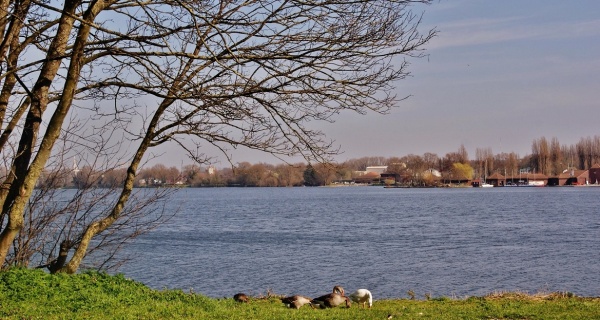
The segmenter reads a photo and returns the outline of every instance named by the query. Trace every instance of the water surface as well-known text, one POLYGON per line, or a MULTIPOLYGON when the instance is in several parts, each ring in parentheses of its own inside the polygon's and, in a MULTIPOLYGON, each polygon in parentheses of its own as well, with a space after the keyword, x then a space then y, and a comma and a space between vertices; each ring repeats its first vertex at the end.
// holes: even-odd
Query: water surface
POLYGON ((377 299, 408 297, 407 290, 413 290, 420 299, 425 295, 458 297, 479 296, 498 291, 521 291, 532 293, 555 291, 566 291, 585 296, 600 296, 600 233, 599 204, 600 188, 584 188, 387 189, 379 187, 341 187, 337 188, 234 188, 184 189, 172 199, 173 207, 181 206, 181 210, 172 221, 137 239, 125 252, 133 259, 118 271, 155 289, 176 288, 198 292, 214 297, 231 296, 239 291, 258 296, 271 290, 279 294, 299 294, 314 296, 329 292, 334 285, 341 285, 348 291, 360 288, 369 288, 377 299))

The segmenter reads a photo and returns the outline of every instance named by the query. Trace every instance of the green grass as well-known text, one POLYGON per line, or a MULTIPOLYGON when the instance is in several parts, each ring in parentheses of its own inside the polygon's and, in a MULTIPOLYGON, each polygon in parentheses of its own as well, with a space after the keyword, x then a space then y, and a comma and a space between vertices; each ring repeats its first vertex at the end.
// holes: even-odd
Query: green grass
POLYGON ((0 273, 0 319, 379 319, 386 320, 389 314, 395 319, 600 319, 600 298, 585 298, 559 293, 531 295, 515 293, 505 293, 465 299, 452 299, 443 297, 426 300, 395 299, 375 301, 372 309, 363 309, 354 305, 349 309, 341 307, 333 309, 319 310, 305 306, 299 310, 286 308, 276 296, 254 297, 248 304, 236 303, 232 298, 222 299, 209 298, 200 294, 178 290, 153 290, 138 282, 126 279, 122 275, 112 276, 103 273, 87 272, 72 276, 62 274, 50 275, 40 270, 12 269, 0 273))

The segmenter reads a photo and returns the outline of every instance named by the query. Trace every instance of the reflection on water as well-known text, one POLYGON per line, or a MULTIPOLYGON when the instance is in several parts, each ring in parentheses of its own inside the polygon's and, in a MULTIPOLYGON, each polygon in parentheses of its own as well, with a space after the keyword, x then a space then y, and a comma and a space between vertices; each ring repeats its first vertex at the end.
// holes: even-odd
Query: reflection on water
POLYGON ((425 295, 465 297, 505 290, 535 293, 542 291, 568 291, 585 296, 598 296, 600 279, 600 226, 598 204, 600 188, 510 188, 462 189, 387 189, 376 187, 347 187, 343 188, 242 188, 184 189, 175 196, 172 205, 183 206, 182 211, 166 225, 137 239, 125 252, 132 260, 118 271, 156 289, 169 288, 191 289, 212 297, 230 296, 241 291, 254 295, 263 294, 269 289, 279 294, 299 294, 314 296, 330 291, 333 285, 341 285, 349 291, 364 287, 370 289, 377 299, 408 297, 407 290, 413 290, 420 299, 425 295))

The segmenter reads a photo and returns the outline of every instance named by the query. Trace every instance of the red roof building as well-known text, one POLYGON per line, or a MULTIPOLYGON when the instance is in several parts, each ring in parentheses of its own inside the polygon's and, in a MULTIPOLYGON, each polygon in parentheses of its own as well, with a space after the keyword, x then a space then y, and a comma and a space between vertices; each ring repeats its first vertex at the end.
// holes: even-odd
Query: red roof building
POLYGON ((586 185, 589 180, 589 170, 580 170, 570 169, 565 171, 557 176, 549 178, 549 185, 557 186, 582 185, 586 185))
POLYGON ((595 164, 587 171, 589 171, 588 176, 589 180, 588 180, 590 184, 600 185, 600 164, 595 164))

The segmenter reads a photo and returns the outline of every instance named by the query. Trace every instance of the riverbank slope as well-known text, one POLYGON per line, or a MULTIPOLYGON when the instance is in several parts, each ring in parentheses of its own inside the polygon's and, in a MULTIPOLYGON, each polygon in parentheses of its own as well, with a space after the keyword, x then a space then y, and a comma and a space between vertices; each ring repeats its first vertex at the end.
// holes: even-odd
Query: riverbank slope
POLYGON ((0 319, 317 319, 507 319, 596 319, 600 317, 600 298, 578 297, 568 293, 554 293, 530 295, 517 293, 492 294, 484 297, 473 297, 465 299, 453 299, 442 297, 425 300, 396 299, 375 301, 371 309, 362 309, 356 303, 351 307, 320 310, 305 306, 299 310, 285 308, 276 295, 269 294, 259 297, 251 297, 249 303, 237 303, 230 297, 219 299, 210 298, 198 293, 175 290, 153 290, 142 284, 119 275, 114 276, 95 272, 86 272, 72 276, 62 274, 50 275, 40 270, 13 269, 0 272, 0 319))

